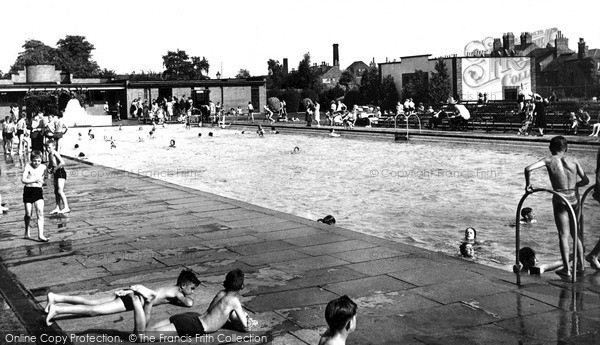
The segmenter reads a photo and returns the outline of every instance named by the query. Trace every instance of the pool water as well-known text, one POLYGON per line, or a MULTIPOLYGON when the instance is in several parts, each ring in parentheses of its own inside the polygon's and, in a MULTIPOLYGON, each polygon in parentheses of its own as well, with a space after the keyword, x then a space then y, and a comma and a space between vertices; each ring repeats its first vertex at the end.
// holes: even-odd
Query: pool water
MULTIPOLYGON (((523 168, 550 153, 546 148, 496 147, 484 144, 405 143, 330 137, 325 132, 321 135, 268 134, 261 138, 253 131, 212 128, 194 128, 187 130, 180 124, 157 128, 154 140, 147 137, 151 127, 100 128, 93 129, 95 140, 87 139, 87 129, 71 129, 65 138, 63 154, 74 156, 83 151, 87 160, 103 165, 151 176, 171 182, 314 220, 333 214, 340 227, 456 256, 466 227, 475 227, 479 242, 476 261, 493 266, 511 265, 514 259, 514 220, 517 204, 524 192, 523 168), (105 136, 115 139, 116 147, 112 149, 105 136), (175 140, 176 148, 168 147, 171 139, 175 140), (292 153, 297 146, 299 153, 292 153)), ((549 194, 538 193, 529 197, 525 205, 533 208, 538 220, 536 225, 523 227, 523 245, 533 246, 543 261, 559 259, 558 243, 549 194)), ((590 198, 585 207, 587 246, 593 245, 599 234, 599 216, 590 198)), ((574 152, 592 182, 595 175, 595 154, 574 152)), ((535 187, 550 187, 545 169, 533 172, 532 181, 535 187)))

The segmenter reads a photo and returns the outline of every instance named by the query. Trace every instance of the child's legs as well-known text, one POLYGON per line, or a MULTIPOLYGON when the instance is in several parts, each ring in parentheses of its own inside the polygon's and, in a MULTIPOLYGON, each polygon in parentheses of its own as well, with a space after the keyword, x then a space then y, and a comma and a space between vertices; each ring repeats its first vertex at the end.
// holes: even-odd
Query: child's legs
MULTIPOLYGON (((112 300, 102 299, 103 303, 99 304, 86 304, 64 305, 55 305, 56 315, 63 314, 70 314, 92 316, 103 315, 107 315, 126 311, 127 310, 123 301, 120 297, 116 297, 111 299, 112 300)), ((130 298, 126 296, 125 298, 130 298)))
POLYGON ((553 204, 555 223, 557 227, 559 239, 559 245, 563 266, 565 270, 569 268, 569 262, 568 258, 569 254, 570 227, 570 222, 568 208, 562 202, 558 202, 553 200, 553 204))
POLYGON ((107 296, 102 298, 96 299, 90 299, 85 297, 77 296, 63 295, 50 293, 52 297, 52 303, 63 303, 83 305, 87 305, 89 306, 105 304, 113 301, 120 298, 113 296, 107 296))
POLYGON ((134 317, 134 333, 143 334, 146 330, 147 321, 146 318, 142 303, 138 297, 131 294, 132 301, 133 305, 134 317))
POLYGON ((37 220, 38 230, 38 237, 40 238, 44 238, 43 232, 44 230, 44 217, 43 213, 44 205, 44 200, 42 199, 38 199, 40 200, 35 201, 34 205, 35 207, 37 220))
POLYGON ((24 221, 25 225, 25 236, 28 237, 29 237, 29 231, 31 215, 32 215, 33 205, 32 203, 24 203, 25 211, 24 221))
POLYGON ((68 208, 68 204, 67 200, 66 195, 64 192, 64 187, 66 180, 62 178, 58 178, 55 182, 55 190, 56 202, 57 206, 59 205, 59 201, 62 201, 63 209, 68 208))

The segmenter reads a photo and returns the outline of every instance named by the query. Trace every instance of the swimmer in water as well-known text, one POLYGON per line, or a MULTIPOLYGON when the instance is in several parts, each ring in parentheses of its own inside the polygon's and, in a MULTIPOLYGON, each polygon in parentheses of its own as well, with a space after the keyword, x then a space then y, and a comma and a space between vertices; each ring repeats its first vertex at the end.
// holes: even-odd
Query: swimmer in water
POLYGON ((258 128, 256 132, 260 137, 263 137, 264 135, 264 130, 261 125, 258 125, 258 128))
POLYGON ((291 154, 299 154, 300 152, 300 150, 298 146, 297 146, 292 150, 291 154))
POLYGON ((143 127, 141 126, 137 129, 140 131, 144 130, 143 129, 143 127))
POLYGON ((520 220, 520 224, 533 224, 537 223, 537 220, 535 219, 535 215, 532 209, 533 208, 526 207, 521 210, 521 215, 522 219, 520 220))
MULTIPOLYGON (((519 271, 523 272, 527 272, 538 275, 548 271, 552 271, 563 267, 562 259, 552 262, 544 264, 539 264, 535 250, 529 247, 524 247, 519 250, 519 265, 513 265, 513 272, 515 273, 519 271)), ((572 254, 571 256, 571 262, 572 260, 572 254)))
POLYGON ((79 148, 79 146, 80 145, 76 144, 74 146, 75 149, 79 148))
POLYGON ((202 133, 198 133, 198 137, 202 137, 202 133))
POLYGON ((144 142, 144 140, 140 135, 138 138, 138 142, 144 142))
POLYGON ((169 147, 173 148, 177 147, 175 145, 175 141, 176 140, 172 139, 171 138, 169 147))
POLYGON ((330 128, 330 133, 328 135, 332 137, 340 137, 340 134, 336 133, 333 128, 331 130, 330 128))
POLYGON ((474 228, 470 227, 469 227, 465 230, 464 237, 464 242, 470 243, 474 243, 476 242, 477 234, 476 230, 474 228))
POLYGON ((209 132, 208 135, 209 137, 213 137, 213 133, 211 132, 209 132))
POLYGON ((115 140, 111 140, 111 149, 112 149, 116 148, 116 144, 115 140))
POLYGON ((466 258, 473 258, 475 253, 474 249, 471 243, 465 242, 463 242, 459 247, 461 255, 466 258))
POLYGON ((120 123, 119 125, 119 131, 123 130, 122 129, 122 125, 120 123))
POLYGON ((321 219, 318 219, 317 222, 320 222, 329 225, 334 225, 336 224, 336 220, 332 215, 328 215, 321 219))
POLYGON ((78 134, 78 140, 81 140, 82 138, 82 134, 80 131, 78 134))

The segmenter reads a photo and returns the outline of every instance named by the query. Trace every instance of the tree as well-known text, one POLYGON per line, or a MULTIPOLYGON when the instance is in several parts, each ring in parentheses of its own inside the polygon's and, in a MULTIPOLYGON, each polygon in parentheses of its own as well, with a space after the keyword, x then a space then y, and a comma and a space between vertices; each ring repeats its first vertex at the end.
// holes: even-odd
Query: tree
POLYGON ((346 91, 348 91, 355 82, 355 80, 354 76, 350 71, 346 70, 341 74, 338 83, 341 85, 345 87, 346 91))
POLYGON ((378 68, 374 67, 369 67, 363 74, 361 80, 361 84, 359 88, 360 97, 363 104, 377 104, 379 100, 379 92, 381 85, 380 85, 378 68))
POLYGON ((294 73, 290 73, 291 75, 290 86, 301 89, 308 89, 317 90, 318 72, 311 68, 310 57, 310 53, 305 53, 303 59, 299 63, 297 71, 294 73))
POLYGON ((245 69, 240 69, 235 78, 241 79, 250 78, 251 76, 249 71, 245 69))
POLYGON ((413 101, 416 103, 422 102, 426 104, 429 103, 428 82, 428 73, 421 70, 416 70, 415 73, 409 76, 407 84, 403 82, 402 97, 405 98, 413 98, 413 101))
POLYGON ((195 56, 191 57, 184 51, 178 49, 176 52, 168 51, 167 55, 163 56, 163 65, 166 69, 163 73, 163 78, 169 80, 179 80, 202 79, 206 79, 202 72, 208 73, 210 65, 205 57, 200 58, 195 56))
POLYGON ((54 64, 57 53, 56 49, 46 45, 40 41, 36 40, 27 40, 23 46, 24 51, 20 52, 15 62, 11 67, 9 71, 11 73, 16 73, 20 70, 24 69, 26 65, 47 64, 54 64))
POLYGON ((270 59, 268 62, 268 69, 267 86, 266 84, 267 89, 280 89, 284 87, 286 77, 283 70, 283 66, 276 60, 270 59))
POLYGON ((63 39, 62 39, 57 42, 56 56, 56 68, 72 74, 77 77, 91 77, 96 76, 100 73, 100 69, 97 63, 91 59, 94 46, 86 40, 84 36, 74 36, 68 35, 63 39))
POLYGON ((400 100, 396 85, 392 76, 388 75, 382 80, 380 88, 380 95, 379 104, 382 109, 387 110, 393 110, 395 113, 395 108, 399 100, 400 100))
POLYGON ((441 57, 436 63, 435 67, 435 71, 432 75, 430 84, 429 89, 429 94, 431 102, 436 103, 444 103, 448 98, 451 94, 451 80, 444 60, 441 57))

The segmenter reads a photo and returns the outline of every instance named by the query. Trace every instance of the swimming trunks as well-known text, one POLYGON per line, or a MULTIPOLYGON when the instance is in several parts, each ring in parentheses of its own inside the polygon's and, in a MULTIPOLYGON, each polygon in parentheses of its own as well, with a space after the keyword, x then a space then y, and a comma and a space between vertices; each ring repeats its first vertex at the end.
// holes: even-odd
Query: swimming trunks
POLYGON ((124 304, 126 310, 129 311, 133 310, 134 308, 132 297, 128 295, 124 296, 118 296, 124 304))
POLYGON ((16 131, 16 135, 19 136, 24 134, 24 130, 19 129, 19 130, 16 131))
POLYGON ((34 203, 39 200, 43 200, 43 189, 40 187, 29 187, 25 186, 24 188, 23 197, 23 202, 26 203, 34 203))
POLYGON ((175 327, 179 336, 190 336, 201 335, 205 334, 204 327, 202 323, 199 318, 200 314, 193 312, 188 312, 186 313, 178 314, 170 317, 169 321, 174 324, 175 327))
MULTIPOLYGON (((579 202, 578 199, 577 195, 574 189, 557 189, 559 190, 554 190, 558 193, 563 196, 572 207, 577 207, 579 202)), ((554 195, 553 197, 553 201, 560 204, 564 205, 564 201, 560 198, 558 196, 554 195)))
POLYGON ((55 170, 54 173, 54 180, 57 180, 61 178, 66 180, 67 176, 66 171, 62 167, 60 168, 55 170))

